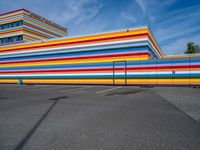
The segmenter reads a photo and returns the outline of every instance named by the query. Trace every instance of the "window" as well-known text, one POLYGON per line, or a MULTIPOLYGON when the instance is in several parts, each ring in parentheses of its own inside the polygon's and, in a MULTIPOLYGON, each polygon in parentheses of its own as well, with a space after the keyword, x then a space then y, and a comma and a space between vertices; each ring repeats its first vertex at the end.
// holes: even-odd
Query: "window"
POLYGON ((0 26, 0 30, 6 29, 19 26, 23 25, 23 21, 18 21, 16 22, 9 23, 1 25, 0 26))
POLYGON ((0 44, 9 43, 13 42, 22 41, 23 40, 23 36, 22 35, 18 35, 18 36, 9 37, 3 38, 0 39, 0 44))

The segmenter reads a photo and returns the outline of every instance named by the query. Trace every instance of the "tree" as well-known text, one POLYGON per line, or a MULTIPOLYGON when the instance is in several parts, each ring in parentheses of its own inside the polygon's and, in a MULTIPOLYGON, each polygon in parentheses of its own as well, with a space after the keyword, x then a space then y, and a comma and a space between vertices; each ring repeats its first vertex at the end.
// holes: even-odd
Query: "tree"
POLYGON ((194 42, 188 42, 187 45, 187 51, 186 49, 185 54, 189 54, 200 53, 200 46, 199 45, 195 45, 194 42))

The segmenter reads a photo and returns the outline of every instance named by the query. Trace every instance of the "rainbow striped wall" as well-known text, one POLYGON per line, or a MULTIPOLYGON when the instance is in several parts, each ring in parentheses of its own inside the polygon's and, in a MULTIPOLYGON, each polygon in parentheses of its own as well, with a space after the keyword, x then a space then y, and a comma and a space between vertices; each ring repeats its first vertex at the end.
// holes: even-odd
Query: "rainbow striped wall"
POLYGON ((200 57, 188 58, 164 59, 164 56, 160 50, 148 27, 140 27, 130 30, 100 34, 80 37, 68 38, 64 38, 53 40, 49 40, 42 42, 27 43, 12 45, 4 47, 0 47, 0 83, 15 83, 22 82, 26 84, 92 84, 139 85, 143 84, 164 85, 200 85, 200 57))

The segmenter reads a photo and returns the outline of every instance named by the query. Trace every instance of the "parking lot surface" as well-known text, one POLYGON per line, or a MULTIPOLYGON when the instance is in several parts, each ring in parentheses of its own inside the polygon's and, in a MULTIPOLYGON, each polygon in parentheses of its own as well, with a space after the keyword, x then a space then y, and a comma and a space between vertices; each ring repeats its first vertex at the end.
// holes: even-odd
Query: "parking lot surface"
POLYGON ((200 147, 200 102, 199 98, 200 94, 200 89, 196 89, 189 87, 157 87, 153 88, 133 86, 108 86, 86 85, 24 85, 20 86, 16 85, 0 84, 0 149, 3 150, 95 150, 124 150, 133 149, 142 150, 146 149, 157 150, 198 150, 200 147))

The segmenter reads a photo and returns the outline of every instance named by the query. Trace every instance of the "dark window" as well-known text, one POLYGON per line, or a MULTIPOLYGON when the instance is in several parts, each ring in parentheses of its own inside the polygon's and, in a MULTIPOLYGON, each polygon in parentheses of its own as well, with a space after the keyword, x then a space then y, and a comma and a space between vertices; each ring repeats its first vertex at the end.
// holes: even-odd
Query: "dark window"
POLYGON ((0 30, 6 29, 19 26, 23 25, 23 21, 18 21, 16 22, 9 23, 1 25, 0 26, 0 30))
POLYGON ((13 42, 22 41, 23 40, 23 36, 22 35, 18 35, 18 36, 9 37, 3 38, 0 39, 0 44, 8 43, 13 42))

